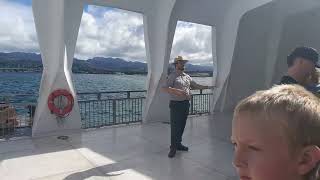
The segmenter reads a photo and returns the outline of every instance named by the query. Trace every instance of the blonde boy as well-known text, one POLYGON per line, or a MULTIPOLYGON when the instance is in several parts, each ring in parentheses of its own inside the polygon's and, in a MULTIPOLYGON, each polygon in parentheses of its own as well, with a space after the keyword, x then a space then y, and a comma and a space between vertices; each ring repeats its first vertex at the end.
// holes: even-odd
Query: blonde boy
POLYGON ((235 148, 233 163, 241 180, 320 180, 319 175, 320 149, 320 103, 319 99, 298 85, 280 85, 264 91, 259 91, 241 101, 236 108, 234 114, 231 140, 235 148))

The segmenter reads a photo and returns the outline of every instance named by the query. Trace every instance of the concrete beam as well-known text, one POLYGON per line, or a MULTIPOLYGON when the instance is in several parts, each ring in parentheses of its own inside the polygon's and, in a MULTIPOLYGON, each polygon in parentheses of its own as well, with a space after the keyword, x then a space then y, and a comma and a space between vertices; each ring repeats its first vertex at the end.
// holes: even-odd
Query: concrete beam
POLYGON ((75 46, 83 8, 82 2, 69 0, 57 0, 53 1, 49 0, 33 0, 32 4, 37 33, 43 64, 43 72, 40 86, 38 102, 35 114, 32 135, 35 136, 51 133, 58 134, 62 134, 67 130, 80 130, 81 126, 81 121, 77 98, 75 98, 75 105, 69 116, 63 119, 57 119, 55 115, 51 114, 48 108, 47 101, 49 94, 56 89, 65 89, 69 91, 76 97, 76 93, 73 86, 72 79, 72 74, 71 70, 75 46))

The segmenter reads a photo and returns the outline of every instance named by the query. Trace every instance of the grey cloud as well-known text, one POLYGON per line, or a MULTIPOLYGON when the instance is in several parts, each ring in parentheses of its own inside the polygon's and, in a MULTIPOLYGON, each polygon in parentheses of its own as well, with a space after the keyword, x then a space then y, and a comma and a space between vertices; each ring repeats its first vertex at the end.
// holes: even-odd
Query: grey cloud
POLYGON ((0 3, 0 19, 0 51, 9 52, 15 51, 32 52, 39 52, 39 47, 37 39, 31 7, 19 4, 12 1, 2 0, 0 3))
MULTIPOLYGON (((118 57, 129 60, 133 60, 146 61, 146 56, 144 38, 143 18, 142 14, 116 9, 99 7, 90 5, 87 11, 83 15, 77 40, 75 56, 82 59, 92 58, 96 56, 111 57, 118 57)), ((0 18, 0 51, 10 52, 14 51, 31 52, 39 53, 39 47, 36 34, 33 16, 31 6, 22 5, 8 0, 0 0, 0 17, 12 17, 10 18, 0 18)), ((207 63, 212 61, 211 50, 211 27, 184 22, 179 22, 176 30, 171 57, 178 55, 182 55, 190 59, 192 63, 207 63)))

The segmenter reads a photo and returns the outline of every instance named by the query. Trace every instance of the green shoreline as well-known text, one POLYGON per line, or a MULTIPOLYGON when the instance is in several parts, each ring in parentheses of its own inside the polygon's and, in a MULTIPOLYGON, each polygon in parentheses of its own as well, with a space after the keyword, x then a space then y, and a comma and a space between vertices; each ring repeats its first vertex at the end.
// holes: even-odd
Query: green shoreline
MULTIPOLYGON (((147 72, 103 72, 105 73, 97 72, 72 72, 75 74, 106 74, 123 75, 147 75, 147 72)), ((185 72, 188 74, 192 77, 212 77, 212 75, 210 73, 206 72, 185 72)), ((13 73, 42 73, 42 69, 41 71, 26 71, 22 70, 4 71, 0 70, 0 72, 13 73)))

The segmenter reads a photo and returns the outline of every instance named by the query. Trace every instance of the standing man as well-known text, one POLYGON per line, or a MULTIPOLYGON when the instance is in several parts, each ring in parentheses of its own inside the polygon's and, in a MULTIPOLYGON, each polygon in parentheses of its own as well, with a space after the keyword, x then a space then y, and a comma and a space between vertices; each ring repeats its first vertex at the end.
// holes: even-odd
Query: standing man
POLYGON ((302 46, 303 47, 298 47, 291 52, 287 57, 288 70, 287 75, 283 76, 279 84, 298 84, 302 86, 306 86, 308 81, 308 80, 316 70, 315 67, 319 67, 318 61, 319 55, 316 49, 310 47, 306 47, 302 46))
POLYGON ((180 55, 174 59, 175 70, 168 76, 166 84, 162 89, 166 92, 170 94, 170 105, 169 103, 170 111, 171 138, 170 151, 168 155, 169 158, 173 158, 175 155, 177 150, 180 151, 188 151, 188 147, 184 146, 181 142, 182 142, 182 137, 185 127, 187 118, 189 113, 189 109, 190 105, 189 100, 191 99, 191 95, 190 88, 195 89, 205 89, 212 88, 212 86, 203 86, 196 83, 192 79, 188 74, 184 73, 185 65, 188 61, 183 59, 180 55))

